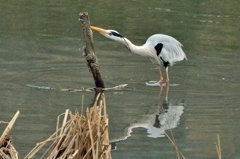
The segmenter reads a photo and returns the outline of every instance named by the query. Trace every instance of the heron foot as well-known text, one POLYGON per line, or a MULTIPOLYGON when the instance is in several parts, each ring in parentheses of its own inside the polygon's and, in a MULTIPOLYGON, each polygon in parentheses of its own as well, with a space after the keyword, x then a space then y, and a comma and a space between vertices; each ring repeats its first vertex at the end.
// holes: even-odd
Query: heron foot
POLYGON ((169 85, 169 80, 166 80, 166 85, 169 85))
POLYGON ((157 83, 161 85, 163 81, 162 79, 157 82, 157 83))

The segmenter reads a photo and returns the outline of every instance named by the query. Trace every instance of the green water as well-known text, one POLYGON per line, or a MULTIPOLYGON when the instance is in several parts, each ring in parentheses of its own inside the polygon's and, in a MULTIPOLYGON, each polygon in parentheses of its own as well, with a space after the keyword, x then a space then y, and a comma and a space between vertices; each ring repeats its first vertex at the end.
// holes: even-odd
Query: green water
MULTIPOLYGON (((134 43, 140 45, 151 35, 157 33, 167 34, 176 38, 184 45, 184 50, 189 60, 181 62, 169 69, 170 82, 179 86, 170 86, 166 101, 166 86, 160 94, 160 88, 146 86, 145 82, 158 80, 158 73, 154 66, 148 59, 129 53, 125 47, 94 32, 94 42, 99 61, 105 86, 110 87, 125 83, 129 84, 125 89, 105 92, 108 108, 110 137, 112 141, 118 141, 117 148, 112 154, 113 159, 132 158, 144 159, 149 158, 177 158, 173 146, 166 136, 153 138, 151 135, 156 116, 161 116, 161 107, 168 107, 167 112, 178 109, 175 126, 172 130, 179 148, 186 158, 209 159, 217 158, 215 146, 217 139, 216 134, 221 134, 222 158, 235 159, 240 158, 239 125, 240 107, 239 48, 239 25, 240 17, 238 1, 137 1, 64 1, 2 1, 0 7, 1 18, 0 23, 0 78, 0 121, 9 121, 16 112, 20 109, 20 115, 11 132, 15 146, 22 158, 34 147, 36 143, 44 140, 54 132, 57 116, 67 109, 81 109, 82 93, 72 93, 58 91, 62 88, 88 88, 94 86, 93 80, 88 71, 81 49, 84 44, 81 28, 78 18, 79 12, 85 11, 89 13, 92 26, 93 25, 108 29, 115 29, 134 43), (28 87, 29 84, 40 86, 55 88, 50 90, 28 87)), ((94 93, 85 93, 84 103, 86 107, 92 105, 94 93)), ((0 124, 1 132, 6 125, 0 124)), ((160 132, 161 128, 155 129, 160 132)))

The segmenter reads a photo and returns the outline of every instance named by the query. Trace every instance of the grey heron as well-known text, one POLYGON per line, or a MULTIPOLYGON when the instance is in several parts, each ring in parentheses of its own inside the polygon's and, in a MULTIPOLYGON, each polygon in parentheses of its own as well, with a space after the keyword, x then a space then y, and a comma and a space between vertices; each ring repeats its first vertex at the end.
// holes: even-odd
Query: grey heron
POLYGON ((166 71, 166 84, 170 83, 169 82, 168 68, 169 66, 173 66, 175 63, 183 60, 187 60, 187 59, 186 55, 182 49, 182 44, 174 38, 170 36, 162 34, 155 34, 149 37, 145 43, 141 46, 134 45, 131 41, 124 37, 118 32, 114 30, 106 30, 98 27, 92 26, 90 28, 97 31, 106 37, 113 40, 123 44, 124 45, 125 45, 130 52, 146 57, 151 60, 153 64, 154 64, 158 67, 160 80, 159 78, 158 84, 161 84, 163 80, 163 76, 161 70, 161 66, 164 66, 166 71))

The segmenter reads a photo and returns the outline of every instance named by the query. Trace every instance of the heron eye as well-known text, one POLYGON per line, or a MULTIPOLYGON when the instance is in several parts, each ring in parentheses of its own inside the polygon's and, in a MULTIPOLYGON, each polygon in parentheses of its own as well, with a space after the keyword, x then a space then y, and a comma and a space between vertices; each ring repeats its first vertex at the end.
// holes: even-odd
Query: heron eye
POLYGON ((111 31, 109 34, 110 36, 113 35, 111 31))

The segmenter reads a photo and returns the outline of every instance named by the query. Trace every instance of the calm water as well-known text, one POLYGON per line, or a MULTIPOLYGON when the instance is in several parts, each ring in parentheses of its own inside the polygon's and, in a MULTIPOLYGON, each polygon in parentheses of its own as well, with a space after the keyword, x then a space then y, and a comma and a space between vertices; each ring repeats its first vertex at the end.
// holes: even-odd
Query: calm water
MULTIPOLYGON (((111 152, 114 159, 131 158, 143 159, 148 158, 176 158, 175 151, 167 137, 162 133, 165 129, 169 134, 169 127, 171 127, 179 148, 186 158, 209 159, 217 158, 215 146, 218 132, 221 136, 222 156, 229 159, 236 159, 240 157, 240 101, 240 97, 239 29, 240 15, 237 1, 163 1, 106 1, 90 2, 60 1, 56 2, 42 1, 1 1, 0 38, 0 78, 0 121, 9 121, 18 109, 21 113, 11 133, 13 137, 15 146, 22 158, 34 147, 36 143, 44 140, 54 132, 57 116, 67 109, 75 110, 81 107, 81 93, 72 93, 58 91, 62 88, 86 88, 94 86, 92 78, 88 71, 81 49, 84 44, 82 38, 82 33, 78 18, 79 12, 85 11, 89 13, 92 25, 108 29, 115 29, 138 45, 143 44, 150 35, 157 33, 167 34, 173 36, 183 44, 188 60, 177 64, 169 70, 171 83, 180 85, 170 86, 168 92, 165 86, 161 92, 159 87, 146 86, 145 82, 158 80, 158 72, 148 59, 129 53, 125 47, 94 32, 95 47, 106 86, 110 87, 125 83, 130 84, 125 89, 105 92, 110 120, 110 134, 112 142, 117 142, 116 150, 111 152), (50 90, 28 87, 29 84, 54 88, 50 90), (167 121, 162 112, 162 108, 166 110, 167 121)), ((90 106, 94 98, 94 93, 85 93, 85 107, 90 106)), ((1 123, 0 127, 1 133, 5 126, 1 123)))

